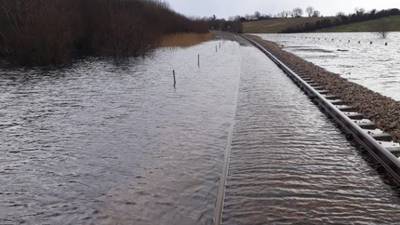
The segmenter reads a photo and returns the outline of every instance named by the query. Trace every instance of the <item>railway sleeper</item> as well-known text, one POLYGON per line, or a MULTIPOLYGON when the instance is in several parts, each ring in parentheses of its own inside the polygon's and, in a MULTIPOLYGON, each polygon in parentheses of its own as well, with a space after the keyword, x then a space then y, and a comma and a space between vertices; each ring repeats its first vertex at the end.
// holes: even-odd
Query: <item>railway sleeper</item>
POLYGON ((352 120, 353 122, 363 129, 376 129, 376 125, 371 120, 367 119, 361 119, 357 120, 352 120))
POLYGON ((380 141, 386 141, 388 142, 393 141, 391 135, 379 129, 370 130, 366 129, 364 129, 366 133, 374 138, 375 140, 380 141))
POLYGON ((355 111, 355 108, 351 106, 345 105, 336 105, 337 108, 343 112, 351 112, 355 111))

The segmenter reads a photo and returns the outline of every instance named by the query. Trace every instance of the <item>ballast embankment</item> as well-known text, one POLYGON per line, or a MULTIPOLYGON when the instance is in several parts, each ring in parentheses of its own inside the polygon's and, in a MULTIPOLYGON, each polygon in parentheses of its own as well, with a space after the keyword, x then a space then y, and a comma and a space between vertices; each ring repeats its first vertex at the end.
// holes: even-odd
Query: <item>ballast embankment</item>
POLYGON ((391 135, 395 141, 400 141, 400 103, 389 97, 384 96, 367 88, 346 79, 337 74, 328 71, 318 66, 282 49, 279 45, 273 42, 265 40, 257 36, 251 35, 246 35, 246 37, 250 38, 264 47, 296 73, 301 74, 307 74, 313 81, 323 87, 331 93, 339 97, 348 104, 353 106, 355 108, 367 118, 374 122, 377 127, 378 128, 383 130, 391 135))

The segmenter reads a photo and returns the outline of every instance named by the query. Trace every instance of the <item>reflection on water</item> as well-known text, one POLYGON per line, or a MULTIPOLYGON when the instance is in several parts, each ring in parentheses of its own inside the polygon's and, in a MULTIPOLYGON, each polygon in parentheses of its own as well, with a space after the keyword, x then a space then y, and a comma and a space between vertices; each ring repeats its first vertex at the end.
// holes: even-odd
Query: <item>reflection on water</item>
POLYGON ((332 72, 337 73, 350 80, 365 86, 384 95, 394 98, 396 100, 400 100, 400 65, 399 61, 400 53, 400 32, 391 32, 386 39, 382 39, 377 33, 316 33, 294 34, 260 34, 265 39, 273 41, 283 45, 285 49, 332 72), (389 44, 386 47, 385 43, 389 44))
POLYGON ((0 224, 94 224, 208 224, 212 221, 216 192, 221 171, 228 131, 233 121, 238 83, 240 62, 239 45, 233 42, 225 42, 216 54, 214 46, 220 42, 211 42, 188 49, 160 50, 155 52, 152 57, 116 64, 106 61, 85 61, 63 70, 38 71, 34 70, 2 70, 0 77, 0 224), (172 68, 177 72, 177 88, 173 89, 172 68), (197 53, 201 55, 201 68, 197 68, 197 53))
POLYGON ((348 142, 340 132, 283 73, 268 59, 256 50, 247 48, 242 50, 242 55, 248 56, 242 60, 242 70, 235 124, 233 133, 229 172, 227 179, 223 216, 223 224, 230 225, 298 224, 397 224, 400 218, 400 199, 397 191, 382 181, 378 172, 364 161, 362 154, 348 142))

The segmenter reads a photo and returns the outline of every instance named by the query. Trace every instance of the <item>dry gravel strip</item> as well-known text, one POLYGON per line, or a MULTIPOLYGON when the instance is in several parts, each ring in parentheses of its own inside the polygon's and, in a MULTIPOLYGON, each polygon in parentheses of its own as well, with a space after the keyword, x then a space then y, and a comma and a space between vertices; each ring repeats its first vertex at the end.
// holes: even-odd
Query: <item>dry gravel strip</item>
POLYGON ((338 96, 349 105, 355 106, 357 110, 365 115, 365 117, 375 122, 377 127, 392 135, 392 136, 396 141, 400 141, 400 102, 394 100, 394 99, 384 96, 358 84, 352 82, 342 77, 338 74, 333 73, 326 70, 293 54, 283 50, 279 45, 273 42, 267 41, 257 36, 251 35, 245 35, 255 41, 256 41, 268 50, 295 72, 299 74, 306 74, 315 82, 326 88, 331 93, 338 96))

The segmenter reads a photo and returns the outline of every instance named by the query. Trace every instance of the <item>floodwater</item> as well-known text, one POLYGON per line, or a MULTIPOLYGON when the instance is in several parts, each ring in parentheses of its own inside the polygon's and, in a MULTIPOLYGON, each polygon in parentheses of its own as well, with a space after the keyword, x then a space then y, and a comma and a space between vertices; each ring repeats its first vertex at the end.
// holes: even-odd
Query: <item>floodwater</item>
POLYGON ((400 204, 399 191, 383 182, 373 163, 366 163, 366 154, 359 151, 348 142, 338 128, 334 126, 285 74, 259 51, 252 48, 242 49, 242 55, 248 56, 242 60, 242 70, 235 124, 232 138, 229 171, 226 181, 225 201, 223 211, 223 225, 304 224, 397 224, 400 219, 400 204))
POLYGON ((332 72, 337 73, 350 80, 396 100, 400 101, 400 32, 390 32, 385 39, 377 33, 314 33, 292 34, 264 34, 258 35, 265 39, 276 42, 284 46, 284 49, 301 57, 332 72))
POLYGON ((212 41, 194 47, 183 49, 159 49, 149 57, 129 60, 117 63, 106 60, 90 59, 62 69, 2 69, 0 75, 0 225, 22 224, 167 225, 212 225, 219 186, 225 163, 225 153, 231 150, 223 210, 223 224, 283 224, 316 222, 335 223, 373 224, 377 222, 396 223, 400 218, 400 201, 395 188, 385 183, 373 165, 365 161, 365 156, 347 142, 341 133, 291 82, 283 73, 255 48, 230 41, 212 41), (176 71, 177 85, 173 87, 172 69, 176 71), (197 54, 200 54, 200 69, 197 64, 197 54))
POLYGON ((67 69, 46 71, 34 70, 1 71, 0 79, 0 224, 72 224, 124 224, 147 225, 163 224, 168 225, 211 224, 219 181, 221 175, 227 138, 233 122, 239 78, 239 69, 241 57, 238 43, 227 41, 222 43, 214 41, 186 49, 162 49, 153 53, 151 57, 129 61, 118 65, 108 61, 85 61, 67 69), (173 68, 176 72, 177 86, 174 90, 172 72, 173 68), (201 59, 199 69, 196 62, 198 52, 201 59), (215 52, 215 46, 220 44, 222 48, 215 52))

